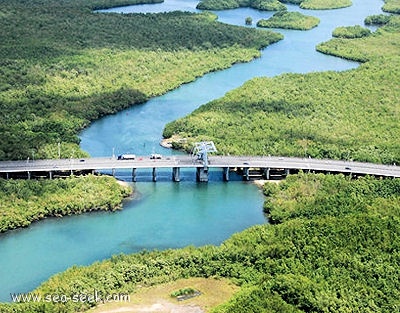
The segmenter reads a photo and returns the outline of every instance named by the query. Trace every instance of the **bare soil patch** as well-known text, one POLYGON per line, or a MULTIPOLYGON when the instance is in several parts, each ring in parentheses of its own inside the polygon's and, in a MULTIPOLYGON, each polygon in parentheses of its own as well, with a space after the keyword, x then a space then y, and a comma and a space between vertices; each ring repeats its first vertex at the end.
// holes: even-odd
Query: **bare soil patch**
POLYGON ((212 308, 229 300, 234 293, 240 288, 229 281, 224 279, 200 278, 191 278, 189 279, 182 279, 172 282, 149 287, 141 288, 134 293, 130 295, 130 302, 118 303, 108 303, 97 307, 89 311, 91 313, 183 313, 206 313, 212 308), (190 287, 200 291, 201 295, 184 301, 180 301, 170 296, 174 291, 190 287))

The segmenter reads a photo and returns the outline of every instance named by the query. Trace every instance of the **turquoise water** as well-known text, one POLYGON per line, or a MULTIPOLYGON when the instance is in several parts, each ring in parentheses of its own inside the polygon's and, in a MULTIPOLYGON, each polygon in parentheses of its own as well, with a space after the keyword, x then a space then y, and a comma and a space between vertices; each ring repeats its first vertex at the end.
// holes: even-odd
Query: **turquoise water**
MULTIPOLYGON (((262 208, 263 197, 259 189, 253 184, 241 182, 238 177, 233 177, 233 182, 221 183, 221 172, 212 172, 208 184, 196 184, 194 170, 181 172, 181 183, 172 183, 170 171, 158 171, 158 183, 151 183, 151 174, 148 170, 139 172, 135 187, 138 192, 137 198, 125 202, 123 211, 112 213, 93 213, 59 219, 50 219, 36 223, 30 227, 0 235, 0 301, 10 301, 10 293, 26 292, 33 289, 52 275, 74 265, 86 265, 119 253, 128 253, 144 250, 174 248, 189 245, 219 244, 234 233, 256 224, 266 223, 262 208)), ((380 13, 381 1, 373 0, 356 0, 351 8, 328 11, 309 11, 305 13, 321 18, 320 26, 307 32, 293 31, 281 31, 285 36, 284 40, 263 50, 261 58, 245 64, 238 64, 227 70, 208 74, 192 83, 186 84, 167 94, 95 122, 81 134, 81 146, 93 156, 104 156, 131 151, 137 154, 161 153, 167 155, 179 153, 159 147, 162 130, 166 123, 189 113, 202 104, 222 96, 228 91, 241 85, 248 79, 258 76, 273 76, 286 72, 304 73, 325 70, 344 70, 356 67, 356 63, 320 54, 315 51, 315 44, 331 38, 331 32, 336 26, 362 24, 367 15, 380 13)), ((252 16, 254 21, 272 14, 249 9, 219 11, 220 21, 243 25, 245 17, 252 16)), ((196 1, 167 1, 164 4, 132 7, 142 12, 172 10, 182 8, 193 12, 196 1)), ((119 171, 116 175, 121 179, 130 181, 129 172, 119 171)), ((290 6, 290 10, 300 10, 294 6, 290 6)), ((132 10, 131 6, 119 10, 132 10)))
POLYGON ((1 301, 10 301, 10 292, 15 293, 30 291, 53 274, 62 271, 75 264, 84 265, 107 258, 115 254, 157 249, 176 248, 191 245, 199 246, 208 243, 218 244, 234 233, 255 224, 264 223, 264 218, 261 211, 263 201, 261 193, 254 185, 246 183, 229 183, 211 182, 207 184, 198 184, 193 181, 184 183, 159 182, 155 184, 151 183, 138 183, 136 187, 141 191, 137 199, 125 202, 123 211, 113 213, 105 212, 93 213, 59 219, 55 218, 36 223, 27 229, 10 232, 0 236, 0 274, 1 280, 0 291, 1 301))

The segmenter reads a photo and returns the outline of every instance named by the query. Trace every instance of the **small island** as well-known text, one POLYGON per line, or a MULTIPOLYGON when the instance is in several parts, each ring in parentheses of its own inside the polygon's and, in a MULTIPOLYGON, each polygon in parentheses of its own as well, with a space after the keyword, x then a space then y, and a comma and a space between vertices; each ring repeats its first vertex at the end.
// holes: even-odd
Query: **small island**
POLYGON ((298 12, 279 11, 267 20, 263 19, 259 20, 257 24, 258 27, 275 28, 279 28, 299 30, 308 30, 318 26, 320 21, 317 17, 309 16, 305 15, 298 12))

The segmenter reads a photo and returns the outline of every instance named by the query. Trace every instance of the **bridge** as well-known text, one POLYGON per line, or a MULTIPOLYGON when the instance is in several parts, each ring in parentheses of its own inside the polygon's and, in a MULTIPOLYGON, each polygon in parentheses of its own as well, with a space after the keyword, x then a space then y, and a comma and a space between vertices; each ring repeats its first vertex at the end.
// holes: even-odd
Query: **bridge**
POLYGON ((386 165, 348 161, 285 157, 261 156, 207 156, 207 163, 201 158, 190 155, 180 155, 178 156, 165 156, 161 159, 152 159, 148 156, 136 156, 135 159, 119 160, 114 157, 101 157, 78 159, 56 159, 42 160, 6 161, 0 162, 0 177, 7 178, 22 178, 27 179, 64 177, 70 175, 77 175, 109 170, 114 176, 117 169, 130 169, 132 174, 132 181, 136 181, 137 171, 141 169, 151 169, 153 181, 157 181, 157 171, 163 169, 170 169, 172 181, 180 181, 180 170, 184 168, 191 168, 196 170, 197 181, 208 181, 208 175, 209 169, 218 168, 222 170, 223 181, 229 181, 229 175, 232 170, 242 175, 244 180, 261 179, 272 179, 285 176, 291 173, 295 173, 301 170, 305 172, 340 173, 356 176, 372 175, 370 176, 400 178, 400 167, 395 165, 386 165))

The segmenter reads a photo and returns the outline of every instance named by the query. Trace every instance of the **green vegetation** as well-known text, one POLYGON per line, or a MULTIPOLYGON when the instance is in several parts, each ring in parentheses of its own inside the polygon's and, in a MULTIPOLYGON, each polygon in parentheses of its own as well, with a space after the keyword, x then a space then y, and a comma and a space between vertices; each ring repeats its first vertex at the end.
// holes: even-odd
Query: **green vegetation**
POLYGON ((0 232, 5 232, 9 230, 30 225, 32 222, 50 217, 58 217, 67 215, 78 214, 90 211, 101 210, 108 210, 112 211, 120 209, 123 198, 128 196, 132 191, 130 188, 121 186, 113 178, 105 176, 99 176, 87 175, 89 176, 71 177, 65 179, 45 180, 8 180, 0 179, 0 232))
POLYGON ((170 137, 175 134, 188 139, 187 144, 175 144, 175 147, 190 150, 193 142, 203 140, 213 140, 221 154, 262 155, 309 156, 317 158, 350 159, 391 164, 400 162, 400 150, 397 138, 400 131, 400 103, 396 100, 400 98, 400 74, 397 69, 400 65, 400 17, 393 16, 390 22, 369 36, 355 39, 335 38, 318 46, 319 51, 361 61, 368 61, 357 69, 344 72, 334 72, 312 73, 304 75, 296 74, 286 74, 273 78, 256 78, 249 81, 241 87, 226 94, 223 98, 215 100, 201 107, 188 116, 175 121, 167 125, 164 130, 164 137, 170 137))
POLYGON ((335 29, 332 33, 333 38, 334 37, 341 38, 360 38, 368 36, 372 33, 369 29, 359 26, 361 25, 357 25, 355 26, 339 27, 335 29))
POLYGON ((391 17, 392 16, 384 14, 380 14, 378 15, 372 15, 365 18, 364 23, 367 25, 382 25, 386 24, 390 21, 391 17))
POLYGON ((228 67, 233 63, 248 61, 259 55, 259 49, 283 37, 279 35, 248 28, 231 26, 217 22, 210 13, 196 14, 175 12, 162 14, 112 14, 92 13, 93 9, 132 3, 136 1, 60 1, 52 0, 44 2, 37 0, 26 0, 23 5, 17 0, 1 1, 0 38, 0 109, 2 113, 0 120, 0 159, 25 159, 32 156, 51 157, 59 142, 69 148, 63 151, 62 157, 70 157, 72 150, 75 157, 83 156, 78 147, 77 132, 93 120, 165 92, 208 72, 228 67))
POLYGON ((305 0, 300 3, 300 7, 304 9, 319 10, 331 9, 335 9, 347 7, 352 5, 352 4, 351 0, 305 0))
MULTIPOLYGON (((73 267, 63 273, 54 276, 37 289, 40 294, 89 294, 95 290, 102 294, 134 292, 138 285, 147 286, 189 277, 226 277, 242 288, 228 303, 214 309, 213 313, 259 312, 396 312, 400 305, 400 180, 376 180, 367 177, 355 180, 342 176, 304 174, 300 173, 277 185, 266 184, 264 191, 267 198, 264 208, 273 224, 255 226, 234 236, 219 247, 211 246, 120 255, 87 267, 73 267)), ((386 25, 370 36, 354 39, 335 38, 318 46, 319 51, 366 62, 360 68, 342 73, 331 72, 302 75, 287 74, 274 78, 257 78, 225 96, 204 106, 189 116, 168 125, 163 133, 168 137, 174 134, 194 140, 213 139, 222 153, 261 154, 276 154, 364 160, 387 163, 400 162, 400 152, 397 140, 399 131, 399 69, 400 17, 392 17, 386 25)), ((99 78, 103 84, 88 85, 88 91, 74 91, 74 81, 88 69, 89 77, 100 64, 100 73, 106 76, 113 66, 127 53, 128 60, 134 35, 127 30, 135 20, 147 26, 147 36, 157 37, 160 51, 145 40, 139 51, 144 59, 149 52, 155 52, 159 58, 172 51, 201 53, 205 56, 211 51, 234 54, 230 39, 222 46, 207 49, 211 42, 196 38, 189 45, 183 40, 174 47, 160 44, 164 35, 153 33, 147 19, 156 21, 154 16, 128 15, 117 25, 125 30, 126 41, 116 41, 109 47, 103 41, 90 40, 76 32, 67 47, 59 37, 46 41, 36 34, 41 27, 48 32, 63 32, 51 23, 42 23, 29 19, 25 23, 31 27, 21 32, 21 19, 0 49, 3 58, 0 69, 2 122, 16 130, 19 136, 30 134, 36 145, 26 147, 37 152, 50 130, 57 129, 46 149, 53 151, 51 144, 60 141, 74 143, 76 131, 92 119, 149 96, 144 91, 99 78), (13 42, 21 37, 28 46, 21 47, 13 42), (106 96, 117 105, 99 101, 106 96), (38 119, 41 132, 34 131, 38 119), (110 94, 104 91, 113 85, 110 94), (63 82, 56 86, 51 80, 63 82)), ((105 190, 87 190, 91 183, 69 179, 64 181, 42 182, 1 181, 1 205, 10 208, 10 203, 32 204, 48 194, 60 194, 60 203, 75 203, 67 197, 75 192, 62 191, 79 184, 80 194, 86 190, 89 197, 111 191, 107 181, 105 190)), ((6 313, 33 312, 79 312, 96 304, 70 302, 64 303, 0 304, 0 311, 6 313)), ((115 15, 90 14, 91 7, 79 12, 73 7, 62 7, 65 25, 74 21, 72 28, 80 28, 77 18, 90 21, 80 29, 93 25, 97 18, 107 26, 100 36, 113 42, 109 19, 121 19, 115 15)), ((163 15, 164 25, 181 25, 182 36, 195 25, 208 28, 209 19, 197 15, 172 13, 163 15)), ((11 14, 4 27, 19 19, 17 10, 24 16, 25 4, 12 12, 7 6, 11 1, 4 1, 0 15, 2 19, 11 14)), ((255 42, 266 42, 265 33, 249 32, 251 45, 236 43, 255 52, 255 42)), ((3 127, 0 133, 5 146, 16 139, 3 134, 8 128, 3 127)), ((40 18, 54 17, 53 8, 50 3, 47 13, 40 11, 40 18)), ((100 205, 97 199, 92 199, 96 204, 85 208, 112 208, 109 204, 100 205)), ((222 27, 218 30, 223 38, 232 32, 222 27)), ((119 189, 110 199, 116 199, 126 192, 119 189)), ((166 64, 178 63, 177 68, 183 69, 177 57, 166 64)), ((8 151, 3 150, 1 158, 10 157, 11 145, 8 151)), ((8 33, 1 28, 1 39, 8 33)), ((216 23, 209 27, 217 29, 220 24, 216 23)), ((71 214, 67 205, 64 212, 71 214)), ((240 33, 237 37, 249 38, 240 33)), ((51 216, 59 214, 58 208, 51 216)))
POLYGON ((400 1, 398 0, 384 0, 385 3, 383 7, 382 6, 382 10, 389 13, 400 14, 400 1))
MULTIPOLYGON (((322 43, 317 46, 317 50, 321 52, 357 61, 364 62, 370 61, 371 66, 380 59, 380 62, 384 63, 384 67, 389 71, 395 68, 394 63, 392 66, 391 62, 398 62, 391 57, 397 58, 399 56, 400 24, 400 16, 390 16, 390 20, 370 36, 352 40, 340 38, 334 38, 327 42, 322 43)), ((381 101, 381 99, 385 97, 384 93, 376 102, 381 101)), ((396 101, 393 101, 393 106, 397 105, 396 101)), ((386 84, 382 83, 382 87, 384 88, 386 84)), ((373 75, 372 71, 368 76, 373 75)))
MULTIPOLYGON (((242 7, 249 7, 260 10, 269 11, 283 11, 288 10, 284 4, 285 3, 290 3, 300 5, 301 8, 306 9, 312 9, 316 10, 327 9, 334 9, 346 7, 351 6, 352 4, 351 0, 280 0, 282 1, 274 0, 201 0, 197 6, 198 9, 205 10, 217 10, 232 9, 242 7)), ((396 0, 392 0, 393 2, 396 0)))
MULTIPOLYGON (((148 311, 156 305, 159 307, 164 306, 165 310, 172 312, 193 312, 196 307, 202 309, 206 312, 210 312, 210 309, 229 300, 232 296, 239 288, 227 279, 221 279, 194 277, 192 278, 179 279, 169 282, 148 287, 141 287, 136 289, 134 293, 130 294, 130 299, 129 303, 108 303, 100 306, 89 311, 90 313, 121 312, 139 312, 148 311), (176 301, 176 299, 171 299, 170 295, 175 291, 181 289, 186 289, 187 285, 196 290, 201 290, 201 295, 184 299, 186 301, 176 301)), ((193 295, 199 295, 197 292, 193 295)))
POLYGON ((201 0, 197 6, 197 9, 206 10, 217 10, 232 9, 242 7, 249 7, 265 11, 276 11, 287 10, 286 6, 277 0, 201 0))
POLYGON ((318 25, 320 20, 317 18, 312 16, 308 16, 298 12, 292 12, 282 11, 274 14, 273 16, 266 20, 262 18, 257 24, 258 27, 281 28, 287 29, 308 30, 313 28, 318 25))
POLYGON ((178 298, 176 297, 188 295, 192 295, 198 292, 198 291, 191 287, 187 287, 178 290, 171 293, 171 297, 178 298))
MULTIPOLYGON (((400 274, 400 180, 376 180, 368 177, 354 180, 344 176, 300 174, 272 187, 267 184, 265 191, 267 196, 266 209, 274 224, 259 225, 235 235, 219 247, 209 246, 198 248, 189 247, 184 249, 116 256, 109 260, 96 263, 88 267, 75 267, 53 277, 36 291, 42 294, 54 293, 71 294, 90 293, 95 289, 104 294, 116 292, 133 292, 136 285, 148 286, 187 277, 227 277, 242 287, 229 302, 213 310, 214 313, 232 312, 256 312, 348 312, 359 310, 366 312, 395 312, 399 305, 400 285, 398 278, 400 274)), ((84 309, 95 304, 81 304, 69 302, 64 304, 36 304, 0 305, 1 312, 27 312, 27 306, 31 306, 30 312, 70 312, 84 309)))

